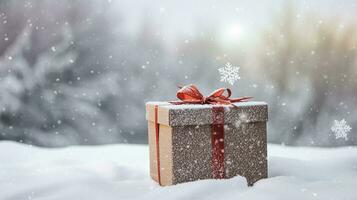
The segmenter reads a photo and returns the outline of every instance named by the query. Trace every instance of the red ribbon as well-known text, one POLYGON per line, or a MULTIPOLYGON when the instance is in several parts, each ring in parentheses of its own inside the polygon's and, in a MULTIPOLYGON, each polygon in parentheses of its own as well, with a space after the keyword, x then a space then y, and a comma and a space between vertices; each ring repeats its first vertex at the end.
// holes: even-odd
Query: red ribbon
POLYGON ((216 179, 221 179, 225 178, 224 157, 224 108, 222 107, 212 107, 212 112, 213 122, 211 125, 211 144, 212 148, 211 152, 212 156, 211 165, 211 169, 212 177, 216 179))
POLYGON ((211 93, 209 96, 203 96, 195 85, 191 84, 189 85, 178 88, 180 88, 177 93, 177 98, 178 98, 182 101, 171 101, 170 103, 177 105, 184 104, 216 104, 231 105, 236 106, 232 103, 239 102, 243 102, 248 100, 252 98, 252 97, 230 98, 231 94, 231 90, 228 88, 220 88, 211 93), (224 95, 225 92, 227 92, 227 95, 224 95))
POLYGON ((154 121, 155 125, 155 131, 156 135, 155 133, 156 141, 156 148, 157 164, 158 178, 158 182, 160 186, 161 185, 161 181, 160 164, 160 157, 159 148, 160 150, 159 145, 159 131, 158 114, 158 105, 155 105, 154 109, 155 117, 154 121))

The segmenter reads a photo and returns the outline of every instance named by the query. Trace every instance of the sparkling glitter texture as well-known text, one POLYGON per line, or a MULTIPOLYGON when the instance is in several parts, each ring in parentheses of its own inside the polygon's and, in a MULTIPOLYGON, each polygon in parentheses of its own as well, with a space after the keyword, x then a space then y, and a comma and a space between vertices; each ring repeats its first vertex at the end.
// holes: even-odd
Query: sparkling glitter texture
MULTIPOLYGON (((160 140, 160 145, 163 153, 161 163, 169 162, 170 170, 162 172, 170 177, 166 185, 169 185, 203 179, 208 179, 212 178, 211 160, 212 158, 211 132, 212 116, 212 105, 179 105, 161 104, 159 107, 159 117, 160 127, 165 131, 168 126, 170 131, 162 133, 165 140, 160 140)), ((264 102, 250 102, 246 103, 237 103, 238 109, 231 106, 224 106, 224 162, 226 178, 230 178, 234 176, 239 175, 246 177, 249 185, 251 185, 258 180, 267 177, 267 158, 266 123, 268 119, 267 106, 264 102)), ((147 118, 150 122, 152 114, 150 109, 148 109, 147 118)), ((150 158, 153 163, 155 158, 150 158)), ((149 138, 152 131, 149 130, 149 138)))

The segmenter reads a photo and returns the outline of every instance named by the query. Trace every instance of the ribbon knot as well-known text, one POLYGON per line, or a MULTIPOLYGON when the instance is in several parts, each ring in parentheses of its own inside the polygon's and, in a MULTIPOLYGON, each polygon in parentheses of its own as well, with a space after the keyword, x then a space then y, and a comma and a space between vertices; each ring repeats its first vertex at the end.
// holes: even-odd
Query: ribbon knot
POLYGON ((214 91, 208 96, 203 96, 202 94, 195 85, 191 84, 186 86, 181 87, 179 86, 180 89, 177 92, 177 97, 182 101, 171 101, 170 103, 177 105, 186 104, 216 104, 231 105, 236 106, 232 103, 239 102, 244 102, 252 98, 254 97, 251 97, 230 98, 231 94, 232 94, 230 89, 228 88, 220 88, 214 91))

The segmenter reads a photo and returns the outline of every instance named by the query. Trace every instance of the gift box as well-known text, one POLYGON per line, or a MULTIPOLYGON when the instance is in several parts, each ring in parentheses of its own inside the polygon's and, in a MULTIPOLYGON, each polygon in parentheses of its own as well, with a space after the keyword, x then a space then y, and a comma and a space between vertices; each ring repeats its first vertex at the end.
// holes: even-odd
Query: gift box
POLYGON ((146 105, 146 118, 148 121, 148 139, 150 155, 150 174, 153 179, 163 186, 204 179, 215 179, 230 178, 239 175, 245 177, 249 185, 263 178, 267 178, 267 128, 268 112, 267 103, 250 101, 252 102, 247 102, 233 103, 228 105, 202 104, 191 104, 177 105, 167 102, 148 102, 146 105))

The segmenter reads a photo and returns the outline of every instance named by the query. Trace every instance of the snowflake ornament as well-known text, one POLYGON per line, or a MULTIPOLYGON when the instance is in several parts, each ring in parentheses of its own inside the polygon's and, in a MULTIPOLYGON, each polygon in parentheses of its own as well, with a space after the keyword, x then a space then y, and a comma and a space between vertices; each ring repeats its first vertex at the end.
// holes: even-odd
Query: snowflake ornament
POLYGON ((219 68, 218 70, 221 76, 221 80, 222 82, 226 82, 232 85, 238 80, 240 79, 239 71, 240 67, 232 66, 229 62, 227 63, 226 63, 225 67, 219 68))
POLYGON ((348 125, 345 119, 340 120, 342 121, 334 120, 333 126, 331 127, 331 131, 334 132, 335 136, 336 139, 343 138, 346 140, 348 140, 348 133, 352 130, 351 126, 348 125))

